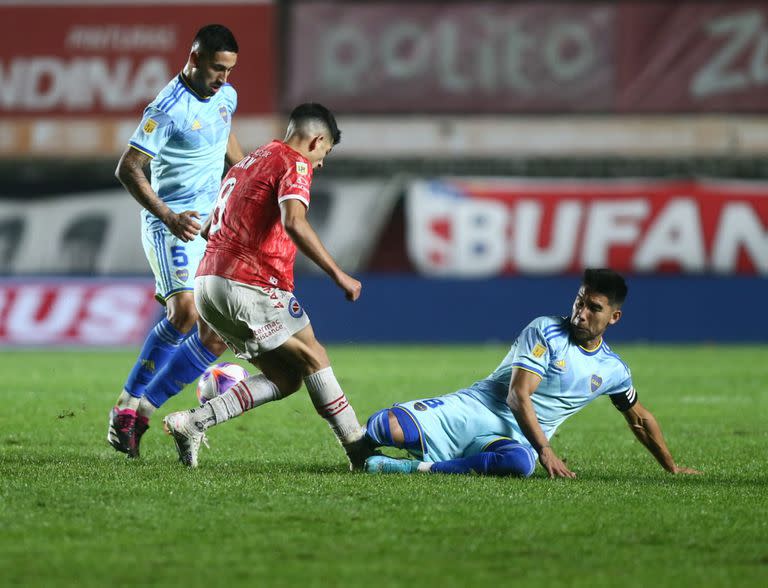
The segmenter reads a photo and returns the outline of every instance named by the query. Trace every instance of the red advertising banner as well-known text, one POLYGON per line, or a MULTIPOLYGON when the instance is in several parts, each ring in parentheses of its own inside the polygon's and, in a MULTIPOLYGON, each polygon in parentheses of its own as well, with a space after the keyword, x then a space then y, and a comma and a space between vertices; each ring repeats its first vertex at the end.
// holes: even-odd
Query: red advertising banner
POLYGON ((568 3, 428 2, 392 2, 358 3, 320 2, 292 2, 289 36, 286 40, 287 55, 285 107, 310 99, 333 104, 337 110, 367 112, 455 112, 534 111, 597 111, 609 109, 613 102, 613 42, 616 8, 606 3, 568 3))
POLYGON ((226 24, 234 32, 240 48, 238 64, 230 79, 239 94, 238 114, 272 113, 275 107, 275 67, 277 56, 274 47, 274 8, 271 2, 257 1, 252 3, 125 5, 102 6, 69 4, 40 6, 0 6, 0 22, 3 26, 0 38, 0 112, 1 116, 68 115, 138 115, 168 81, 181 70, 186 61, 194 35, 200 27, 212 23, 226 24))
POLYGON ((365 113, 614 112, 765 112, 768 108, 768 4, 755 1, 674 2, 446 2, 388 2, 360 3, 298 0, 289 4, 286 81, 283 106, 310 99, 328 102, 340 111, 365 113))
POLYGON ((408 194, 406 212, 408 254, 413 263, 423 274, 480 278, 507 273, 548 274, 578 272, 585 267, 611 267, 621 272, 696 274, 768 274, 768 184, 708 182, 612 181, 482 179, 472 180, 453 178, 412 184, 408 194))
POLYGON ((764 2, 722 2, 638 2, 622 4, 619 13, 616 57, 618 86, 616 110, 629 112, 764 111, 768 108, 768 5, 764 2))
POLYGON ((157 315, 159 307, 154 298, 154 284, 151 279, 99 280, 19 279, 15 280, 0 280, 0 346, 13 345, 92 345, 96 346, 140 344, 157 315))

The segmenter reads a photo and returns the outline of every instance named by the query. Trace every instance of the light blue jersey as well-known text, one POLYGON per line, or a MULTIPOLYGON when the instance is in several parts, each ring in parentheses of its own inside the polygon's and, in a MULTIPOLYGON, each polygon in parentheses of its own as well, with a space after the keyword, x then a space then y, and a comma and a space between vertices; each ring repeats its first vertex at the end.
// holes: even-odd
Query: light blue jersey
MULTIPOLYGON (((217 197, 224 169, 226 149, 231 127, 232 118, 237 106, 237 93, 231 85, 225 84, 215 95, 204 98, 195 93, 180 74, 166 86, 145 110, 141 122, 128 143, 133 147, 153 158, 151 162, 151 186, 160 198, 176 213, 193 209, 201 214, 201 221, 205 220, 217 197)), ((143 213, 146 226, 161 222, 145 209, 143 213)))
POLYGON ((422 440, 420 457, 427 461, 442 461, 477 454, 498 438, 509 438, 530 446, 506 402, 513 368, 531 371, 543 378, 531 398, 540 425, 547 438, 551 438, 561 423, 601 395, 610 395, 617 407, 625 411, 637 401, 629 369, 603 340, 595 349, 585 349, 570 339, 567 317, 548 316, 535 319, 520 334, 499 366, 486 378, 463 390, 444 396, 399 404, 413 419, 419 428, 422 440))
MULTIPOLYGON (((213 96, 203 98, 194 92, 180 74, 166 86, 145 110, 141 122, 129 142, 130 146, 151 157, 151 186, 160 198, 176 213, 195 209, 200 215, 199 223, 203 224, 217 198, 225 163, 225 158, 233 114, 237 105, 237 95, 232 85, 226 84, 213 96)), ((205 250, 205 241, 200 235, 186 243, 171 234, 165 225, 147 210, 142 210, 142 244, 155 277, 157 298, 162 301, 177 293, 193 290, 195 273, 205 250)))

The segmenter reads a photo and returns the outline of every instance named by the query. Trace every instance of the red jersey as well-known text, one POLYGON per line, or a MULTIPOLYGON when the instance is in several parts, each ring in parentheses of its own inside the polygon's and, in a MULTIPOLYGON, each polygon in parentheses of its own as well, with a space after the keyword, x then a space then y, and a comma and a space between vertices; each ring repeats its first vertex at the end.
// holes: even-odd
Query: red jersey
POLYGON ((252 152, 230 169, 222 183, 216 204, 211 214, 212 218, 206 250, 196 275, 215 275, 243 283, 292 291, 294 286, 293 270, 297 247, 285 231, 281 221, 280 203, 290 199, 298 199, 308 208, 313 171, 311 164, 305 157, 282 142, 276 140, 252 152))

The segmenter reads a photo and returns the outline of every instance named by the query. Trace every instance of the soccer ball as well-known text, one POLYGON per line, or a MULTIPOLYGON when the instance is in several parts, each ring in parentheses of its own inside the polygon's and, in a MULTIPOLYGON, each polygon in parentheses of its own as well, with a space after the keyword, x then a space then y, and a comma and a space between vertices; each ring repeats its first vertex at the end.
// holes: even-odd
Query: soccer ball
POLYGON ((197 396, 201 405, 222 394, 235 384, 249 375, 248 371, 239 365, 227 362, 221 362, 208 367, 202 375, 199 380, 197 388, 197 396))

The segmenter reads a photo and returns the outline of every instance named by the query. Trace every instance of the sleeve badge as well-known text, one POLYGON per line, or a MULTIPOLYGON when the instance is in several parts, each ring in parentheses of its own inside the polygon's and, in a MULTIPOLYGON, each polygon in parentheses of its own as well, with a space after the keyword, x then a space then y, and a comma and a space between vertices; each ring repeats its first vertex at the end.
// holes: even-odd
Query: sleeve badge
POLYGON ((157 128, 158 124, 156 121, 151 118, 148 118, 145 123, 143 127, 143 129, 144 133, 149 134, 150 134, 157 128))
POLYGON ((532 351, 532 355, 537 358, 539 358, 544 355, 545 351, 546 353, 546 348, 542 345, 538 343, 537 342, 532 351))
POLYGON ((308 165, 304 162, 296 162, 296 170, 298 174, 303 175, 308 175, 309 171, 308 165))

